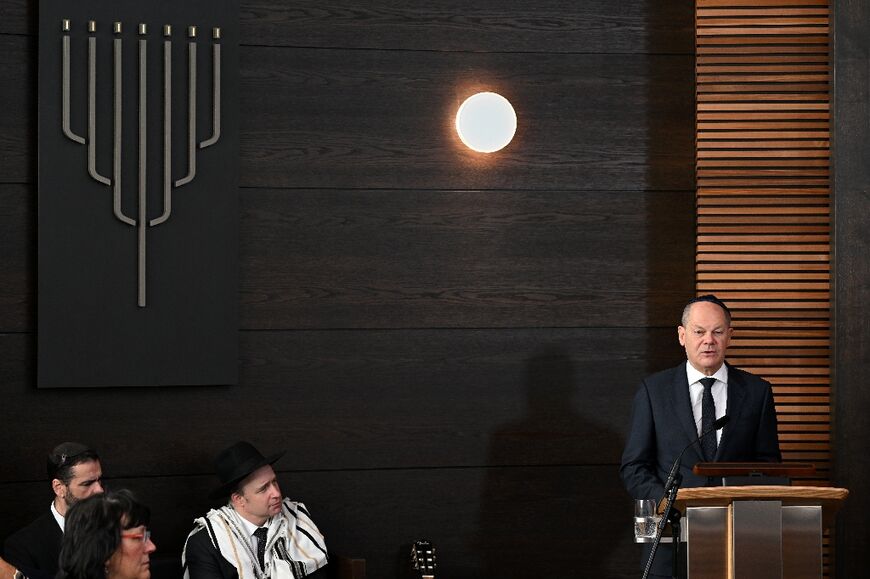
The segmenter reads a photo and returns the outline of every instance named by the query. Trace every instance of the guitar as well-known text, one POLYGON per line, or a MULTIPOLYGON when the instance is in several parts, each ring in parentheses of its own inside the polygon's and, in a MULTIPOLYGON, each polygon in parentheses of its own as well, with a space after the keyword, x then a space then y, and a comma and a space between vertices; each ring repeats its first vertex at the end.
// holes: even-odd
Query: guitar
POLYGON ((431 542, 426 540, 418 540, 413 545, 411 551, 412 566, 415 572, 415 576, 419 575, 420 579, 434 579, 436 563, 435 556, 435 549, 431 542))

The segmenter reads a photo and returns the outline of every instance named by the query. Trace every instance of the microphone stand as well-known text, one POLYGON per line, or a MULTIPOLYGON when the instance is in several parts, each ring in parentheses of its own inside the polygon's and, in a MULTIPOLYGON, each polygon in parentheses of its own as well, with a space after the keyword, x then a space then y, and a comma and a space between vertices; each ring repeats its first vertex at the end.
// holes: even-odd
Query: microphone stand
POLYGON ((672 523, 673 537, 673 570, 672 574, 675 579, 679 577, 678 571, 679 567, 678 557, 679 553, 680 525, 679 521, 681 514, 673 505, 682 482, 682 475, 677 467, 671 480, 671 484, 665 490, 665 495, 667 499, 666 506, 662 517, 657 526, 656 534, 648 560, 645 567, 642 579, 647 579, 658 548, 661 542, 664 529, 668 521, 672 523))
POLYGON ((681 513, 673 507, 677 493, 682 483, 683 478, 680 469, 682 457, 687 450, 706 436, 724 427, 730 419, 727 414, 718 419, 706 430, 680 452, 672 467, 665 485, 663 499, 668 498, 662 518, 657 525, 657 530, 650 554, 645 567, 642 579, 647 579, 657 550, 661 541, 666 522, 671 521, 673 532, 673 568, 672 575, 674 579, 679 579, 679 556, 680 523, 681 513))

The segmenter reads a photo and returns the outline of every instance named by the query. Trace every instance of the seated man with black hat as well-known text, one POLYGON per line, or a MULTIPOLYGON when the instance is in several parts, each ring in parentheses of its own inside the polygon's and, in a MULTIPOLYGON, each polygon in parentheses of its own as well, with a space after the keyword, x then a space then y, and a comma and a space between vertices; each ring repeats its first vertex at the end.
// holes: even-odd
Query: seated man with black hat
POLYGON ((272 465, 283 456, 284 451, 265 458, 251 443, 239 442, 220 452, 215 460, 215 468, 222 485, 212 493, 211 498, 229 497, 228 504, 195 520, 195 527, 187 539, 182 557, 185 579, 293 579, 326 576, 321 570, 327 563, 327 553, 324 539, 303 504, 283 498, 272 465))

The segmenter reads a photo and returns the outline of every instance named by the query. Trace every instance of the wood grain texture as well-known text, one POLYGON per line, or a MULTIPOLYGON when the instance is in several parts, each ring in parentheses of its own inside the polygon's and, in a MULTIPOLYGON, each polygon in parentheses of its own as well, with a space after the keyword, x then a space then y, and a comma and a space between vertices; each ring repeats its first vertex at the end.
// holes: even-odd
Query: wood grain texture
MULTIPOLYGON (((248 47, 241 50, 241 187, 489 189, 572 189, 625 190, 652 189, 683 190, 692 189, 691 57, 680 55, 657 56, 529 54, 357 51, 248 47), (513 144, 495 156, 477 155, 464 147, 456 135, 453 118, 463 99, 483 89, 500 91, 511 100, 521 120, 513 144), (657 179, 649 179, 649 167, 656 169, 657 179)), ((33 182, 36 117, 31 91, 35 88, 35 44, 22 37, 0 37, 0 71, 27 91, 17 90, 0 113, 0 179, 7 183, 33 182)))
MULTIPOLYGON (((640 378, 683 359, 673 331, 681 304, 692 294, 693 174, 692 7, 681 1, 491 2, 487 4, 314 1, 242 3, 241 310, 241 384, 238 388, 82 389, 66 392, 34 389, 35 144, 35 2, 0 0, 0 67, 4 108, 0 114, 0 203, 0 373, 12 467, 0 472, 0 540, 47 505, 40 456, 62 439, 83 439, 100 449, 112 487, 131 486, 153 507, 163 577, 178 577, 171 567, 193 518, 207 510, 213 452, 243 436, 266 450, 286 447, 295 458, 278 464, 285 493, 306 502, 338 552, 367 559, 369 577, 403 577, 409 542, 427 536, 438 545, 445 577, 518 576, 576 577, 578 567, 600 577, 636 577, 641 553, 630 541, 629 502, 616 476, 632 395, 640 378), (455 107, 474 88, 504 89, 522 119, 517 139, 501 156, 485 161, 460 149, 451 128, 455 107)), ((782 390, 790 405, 823 405, 819 392, 782 390)), ((782 122, 739 121, 754 130, 789 132, 782 122)), ((818 94, 820 82, 799 83, 801 95, 818 94)), ((799 377, 778 376, 786 390, 801 386, 799 377)), ((800 127, 823 131, 830 121, 817 118, 800 127)), ((814 436, 814 430, 789 430, 796 436, 814 436)))
MULTIPOLYGON (((593 0, 577 4, 566 0, 542 0, 533 4, 516 0, 499 1, 491 0, 470 4, 456 0, 435 0, 422 5, 392 0, 362 3, 345 0, 281 2, 277 0, 253 0, 240 2, 241 44, 252 45, 397 50, 473 51, 587 53, 691 53, 692 33, 691 7, 675 0, 660 1, 651 6, 641 0, 630 0, 617 4, 604 0, 593 0)), ((36 2, 28 0, 4 0, 0 5, 0 34, 36 34, 36 2)))
POLYGON ((393 0, 367 5, 342 0, 323 2, 305 1, 292 4, 292 8, 275 2, 254 2, 243 4, 241 18, 243 34, 247 38, 263 38, 266 43, 292 44, 298 46, 321 46, 331 42, 343 47, 403 49, 478 50, 481 45, 491 51, 554 52, 687 52, 691 50, 691 22, 686 10, 675 2, 664 2, 653 11, 645 3, 635 0, 615 6, 600 0, 578 4, 564 0, 548 0, 532 5, 516 0, 504 2, 485 2, 472 5, 455 0, 444 0, 428 3, 425 8, 393 0), (651 31, 668 32, 657 36, 651 31), (659 42, 650 43, 652 36, 659 42))
POLYGON ((617 464, 621 453, 631 400, 642 375, 677 363, 680 353, 673 330, 552 329, 494 330, 432 330, 245 332, 240 334, 240 387, 199 388, 38 390, 32 387, 35 355, 32 337, 26 334, 0 334, 0 369, 4 378, 4 406, 8 412, 6 437, 17 468, 0 471, 0 482, 42 479, 45 453, 62 439, 81 440, 93 444, 105 459, 107 472, 115 476, 202 474, 209 457, 244 434, 264 446, 279 444, 293 448, 295 469, 420 468, 482 466, 493 443, 501 448, 498 465, 617 464), (92 421, 70 413, 70 407, 85 408, 92 421), (40 429, 28 428, 38 414, 40 429), (647 343, 659 343, 657 350, 644 350, 647 343))
POLYGON ((35 38, 0 35, 0 78, 5 79, 0 85, 0 100, 3 104, 0 114, 0 183, 15 183, 36 182, 36 161, 37 79, 36 75, 37 53, 37 46, 35 38))
MULTIPOLYGON (((669 326, 691 290, 692 248, 693 202, 690 192, 526 191, 409 191, 244 189, 241 196, 240 294, 242 329, 460 327, 606 327, 614 324, 613 311, 621 310, 619 325, 669 326), (649 254, 636 251, 664 230, 667 234, 649 254), (653 294, 649 286, 657 277, 672 280, 653 294)), ((0 275, 5 281, 0 292, 0 331, 34 330, 36 194, 32 186, 0 185, 0 241, 7 256, 0 264, 0 275)))
POLYGON ((870 6, 865 2, 840 1, 835 3, 836 48, 834 66, 835 101, 834 108, 838 121, 833 129, 834 148, 832 156, 835 169, 833 186, 835 271, 833 326, 834 355, 833 376, 835 383, 833 410, 834 482, 851 490, 847 506, 838 517, 836 559, 837 577, 857 577, 870 568, 870 553, 864 538, 870 535, 870 525, 863 515, 870 507, 870 457, 862 444, 870 438, 870 424, 865 410, 870 407, 870 391, 867 387, 867 369, 870 365, 870 326, 867 322, 867 305, 870 300, 870 213, 867 209, 870 198, 870 127, 870 37, 867 33, 870 22, 870 6))
POLYGON ((243 75, 242 106, 251 112, 251 122, 242 126, 242 182, 245 186, 406 188, 413 183, 425 182, 429 188, 526 189, 562 188, 567 183, 583 183, 583 188, 605 190, 659 189, 686 190, 693 186, 685 152, 691 151, 691 95, 683 82, 690 75, 691 58, 682 56, 546 55, 362 52, 335 53, 322 51, 253 48, 243 54, 243 75), (463 99, 480 90, 492 90, 506 95, 518 112, 518 131, 511 145, 493 156, 481 156, 463 148, 454 131, 453 118, 463 99), (650 183, 647 172, 651 165, 671 178, 650 183), (654 134, 646 122, 651 117, 658 118, 654 134))
POLYGON ((616 309, 623 312, 621 323, 631 325, 669 325, 690 287, 678 281, 655 296, 671 309, 633 306, 649 297, 650 269, 679 281, 681 273, 691 269, 691 195, 682 193, 468 191, 313 191, 249 190, 243 195, 242 296, 242 326, 249 328, 368 327, 425 327, 610 326, 616 309), (670 231, 670 239, 651 257, 637 251, 655 230, 670 231))

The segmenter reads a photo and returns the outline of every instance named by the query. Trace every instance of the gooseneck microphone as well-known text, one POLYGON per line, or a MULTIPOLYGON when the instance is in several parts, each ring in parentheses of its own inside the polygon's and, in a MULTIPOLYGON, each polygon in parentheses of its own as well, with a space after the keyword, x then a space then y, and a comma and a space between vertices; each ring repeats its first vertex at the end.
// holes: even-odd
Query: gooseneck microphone
POLYGON ((728 415, 723 415, 722 417, 713 422, 713 424, 682 450, 675 461, 671 469, 666 483, 664 489, 664 494, 663 498, 667 496, 674 483, 674 480, 681 464, 681 460, 683 455, 689 448, 698 443, 705 437, 724 427, 729 422, 730 418, 728 415))

